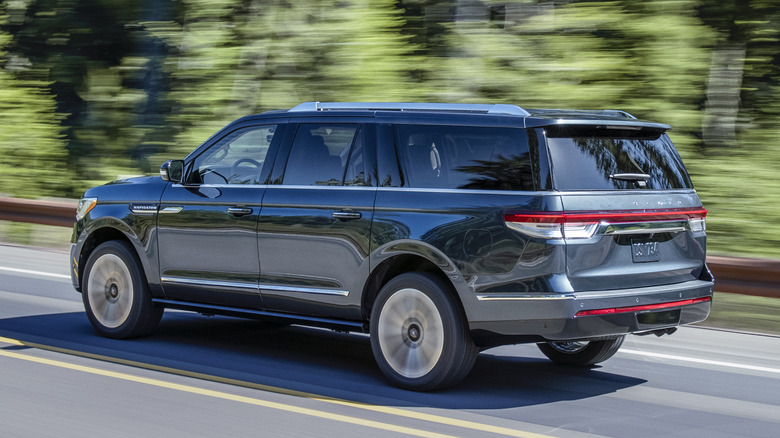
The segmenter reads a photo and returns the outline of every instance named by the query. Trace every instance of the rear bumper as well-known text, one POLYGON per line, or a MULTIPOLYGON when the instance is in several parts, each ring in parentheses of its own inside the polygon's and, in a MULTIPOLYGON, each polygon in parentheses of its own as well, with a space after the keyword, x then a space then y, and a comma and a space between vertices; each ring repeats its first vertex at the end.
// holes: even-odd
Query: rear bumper
POLYGON ((537 296, 525 294, 503 294, 481 295, 475 304, 478 308, 470 315, 470 328, 477 345, 486 346, 523 342, 586 340, 633 333, 651 332, 702 321, 709 315, 714 282, 696 280, 683 283, 645 288, 560 294, 537 296))

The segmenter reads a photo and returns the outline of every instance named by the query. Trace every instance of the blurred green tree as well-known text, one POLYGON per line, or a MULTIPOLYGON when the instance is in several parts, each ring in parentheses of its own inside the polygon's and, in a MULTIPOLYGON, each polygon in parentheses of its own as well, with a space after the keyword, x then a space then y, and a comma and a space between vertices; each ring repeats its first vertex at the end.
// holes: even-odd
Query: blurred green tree
POLYGON ((271 109, 288 108, 303 101, 354 100, 415 100, 424 97, 423 89, 414 82, 410 73, 422 60, 413 56, 413 48, 399 31, 401 23, 400 14, 391 0, 369 0, 361 2, 321 1, 302 1, 186 0, 176 21, 143 23, 149 32, 169 44, 171 53, 166 62, 171 80, 171 99, 176 105, 168 120, 178 133, 172 153, 182 155, 190 151, 225 123, 239 116, 271 109))
POLYGON ((777 206, 777 145, 780 141, 780 4, 773 0, 136 0, 21 0, 0 2, 0 110, 5 115, 0 136, 0 191, 20 196, 78 196, 84 188, 122 175, 153 172, 164 159, 182 157, 228 121, 246 114, 287 107, 310 100, 501 102, 533 107, 614 108, 673 125, 671 135, 683 155, 702 199, 711 211, 708 221, 711 249, 722 252, 737 250, 780 256, 777 239, 780 209, 768 207, 756 216, 755 206, 777 206))
POLYGON ((32 0, 28 2, 7 2, 9 20, 2 26, 15 36, 4 47, 23 63, 16 76, 23 79, 47 82, 50 93, 56 96, 55 113, 64 115, 62 125, 66 143, 66 162, 71 173, 80 176, 74 180, 67 172, 61 175, 58 187, 60 196, 78 196, 85 187, 116 178, 119 174, 134 174, 151 171, 153 167, 146 162, 146 150, 155 148, 165 136, 158 133, 165 130, 164 82, 159 65, 163 55, 149 39, 139 31, 138 22, 150 15, 154 17, 168 13, 169 1, 126 2, 119 0, 32 0))
MULTIPOLYGON (((0 194, 20 197, 56 196, 61 194, 61 186, 65 172, 64 159, 66 155, 64 147, 65 143, 60 124, 62 117, 56 110, 56 103, 45 82, 19 78, 16 73, 26 68, 25 60, 10 55, 2 49, 10 44, 11 37, 7 32, 0 30, 0 194)), ((0 9, 0 26, 7 24, 7 15, 0 9)))
POLYGON ((687 163, 693 174, 701 197, 710 210, 707 227, 712 249, 721 252, 742 252, 780 257, 777 240, 780 209, 776 208, 780 191, 780 181, 776 176, 780 170, 778 159, 780 139, 780 37, 780 3, 770 0, 702 0, 698 15, 716 32, 710 64, 702 130, 703 150, 687 163))

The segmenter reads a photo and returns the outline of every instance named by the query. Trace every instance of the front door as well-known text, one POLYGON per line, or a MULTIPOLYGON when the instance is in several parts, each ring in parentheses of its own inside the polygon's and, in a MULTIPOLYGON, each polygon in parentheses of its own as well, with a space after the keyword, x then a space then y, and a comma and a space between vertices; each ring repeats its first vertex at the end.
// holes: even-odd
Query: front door
POLYGON ((170 184, 163 193, 158 218, 158 236, 161 282, 166 298, 235 307, 262 308, 262 302, 258 287, 259 267, 257 235, 257 222, 266 188, 264 168, 271 166, 265 161, 268 154, 280 141, 282 128, 278 125, 270 124, 241 128, 227 133, 204 151, 187 162, 184 184, 170 184))

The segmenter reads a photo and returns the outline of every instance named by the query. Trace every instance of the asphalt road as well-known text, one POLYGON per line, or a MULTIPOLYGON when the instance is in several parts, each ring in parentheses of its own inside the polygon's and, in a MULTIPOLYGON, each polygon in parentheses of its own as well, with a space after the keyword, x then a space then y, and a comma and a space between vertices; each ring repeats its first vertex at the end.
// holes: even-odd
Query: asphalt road
POLYGON ((294 326, 276 327, 252 321, 168 311, 154 335, 141 339, 118 341, 101 338, 93 333, 67 274, 67 253, 0 245, 0 437, 250 436, 261 437, 507 436, 528 437, 777 437, 780 429, 780 338, 692 328, 662 338, 630 336, 617 356, 594 369, 574 369, 551 364, 531 345, 501 347, 481 353, 471 374, 456 388, 424 395, 387 386, 374 362, 367 337, 294 326))

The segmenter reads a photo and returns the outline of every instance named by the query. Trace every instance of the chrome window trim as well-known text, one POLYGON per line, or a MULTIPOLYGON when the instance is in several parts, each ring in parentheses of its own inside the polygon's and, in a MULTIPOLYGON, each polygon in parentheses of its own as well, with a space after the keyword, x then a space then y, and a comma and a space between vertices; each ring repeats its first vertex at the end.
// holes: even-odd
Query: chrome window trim
POLYGON ((176 188, 190 188, 194 187, 217 188, 236 188, 240 187, 247 188, 265 188, 269 186, 268 184, 190 184, 174 183, 172 186, 176 188))
POLYGON ((388 191, 432 193, 442 193, 463 194, 461 193, 478 194, 510 195, 517 196, 558 196, 562 193, 551 191, 525 191, 503 190, 491 190, 469 189, 426 188, 419 187, 379 187, 378 191, 388 191))
POLYGON ((331 186, 327 185, 286 185, 282 184, 280 185, 276 185, 268 186, 273 188, 294 189, 304 189, 327 190, 331 190, 335 189, 340 190, 370 190, 374 191, 378 188, 374 186, 359 186, 355 185, 351 186, 335 185, 331 186))

